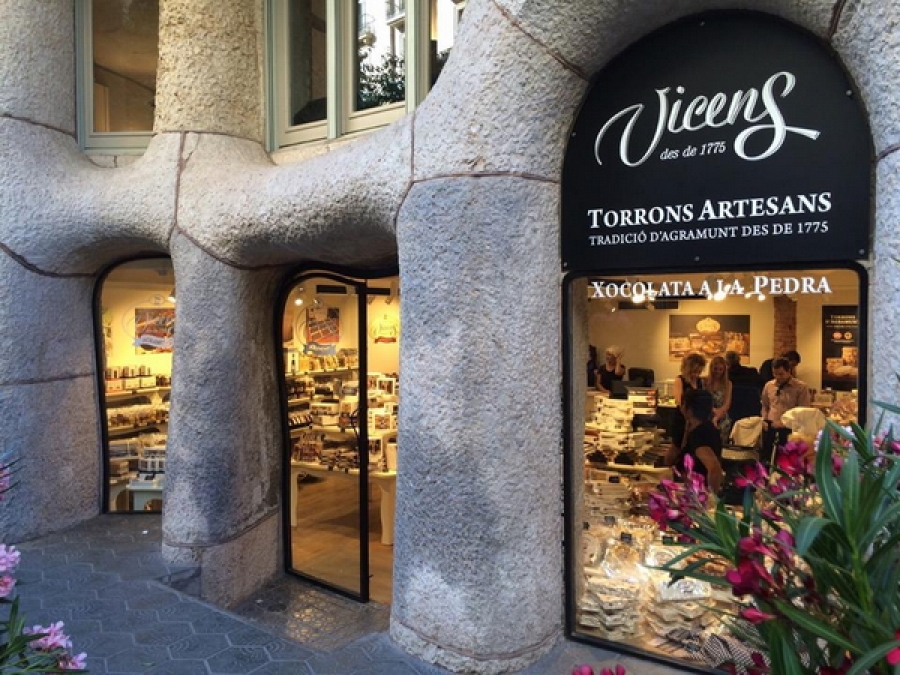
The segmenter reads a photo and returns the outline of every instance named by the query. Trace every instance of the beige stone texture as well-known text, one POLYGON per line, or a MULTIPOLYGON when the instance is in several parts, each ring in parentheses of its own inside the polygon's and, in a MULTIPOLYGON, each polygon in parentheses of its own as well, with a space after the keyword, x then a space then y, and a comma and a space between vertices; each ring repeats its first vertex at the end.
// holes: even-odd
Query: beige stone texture
POLYGON ((502 672, 542 655, 559 637, 562 616, 561 499, 560 319, 557 185, 548 182, 507 176, 434 179, 415 184, 405 202, 398 223, 403 311, 401 437, 398 472, 392 637, 405 648, 460 672, 502 672))
POLYGON ((205 250, 231 264, 252 267, 312 260, 336 264, 374 266, 396 258, 395 216, 410 182, 411 146, 409 119, 301 163, 275 167, 257 144, 223 136, 189 134, 185 145, 186 155, 180 190, 178 226, 205 250))
POLYGON ((547 2, 543 0, 493 0, 525 36, 539 43, 551 54, 588 78, 626 47, 650 32, 680 18, 705 11, 730 9, 751 10, 774 14, 803 27, 824 38, 828 34, 835 5, 835 0, 759 0, 753 3, 742 0, 640 0, 632 3, 619 0, 591 0, 575 2, 547 2))
POLYGON ((157 104, 154 128, 157 132, 186 131, 221 133, 261 142, 263 137, 263 3, 258 0, 161 0, 157 104))
POLYGON ((75 133, 74 14, 72 0, 0 0, 0 46, 2 53, 0 60, 0 116, 10 116, 55 128, 71 135, 75 133))

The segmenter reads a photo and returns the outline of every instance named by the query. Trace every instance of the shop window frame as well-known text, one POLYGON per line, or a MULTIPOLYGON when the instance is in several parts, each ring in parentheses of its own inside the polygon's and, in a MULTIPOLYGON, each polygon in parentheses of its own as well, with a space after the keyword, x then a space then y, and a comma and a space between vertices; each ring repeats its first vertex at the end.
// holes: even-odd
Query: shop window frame
MULTIPOLYGON (((360 594, 356 593, 300 571, 293 567, 291 544, 290 494, 292 441, 288 419, 286 365, 283 347, 283 323, 286 304, 293 288, 303 278, 318 277, 339 283, 354 282, 366 289, 371 281, 399 276, 399 268, 395 266, 374 268, 359 268, 321 263, 310 263, 293 268, 283 277, 276 294, 272 339, 275 350, 275 372, 282 440, 281 466, 282 472, 281 490, 282 510, 282 542, 284 570, 288 574, 361 603, 369 603, 368 514, 366 507, 369 498, 367 477, 368 467, 363 461, 362 453, 368 442, 368 428, 360 423, 358 442, 358 451, 360 455, 360 520, 359 524, 360 544, 360 594)), ((362 388, 364 371, 368 363, 368 305, 366 296, 360 296, 360 315, 358 319, 359 381, 362 388)), ((360 396, 359 420, 367 420, 367 397, 360 396)))
POLYGON ((110 510, 109 505, 110 490, 109 451, 109 431, 105 373, 106 357, 102 318, 102 299, 104 286, 111 272, 128 263, 146 260, 172 261, 171 256, 163 254, 148 254, 119 259, 104 267, 97 276, 94 284, 92 304, 94 332, 94 342, 95 378, 97 390, 97 410, 100 435, 101 475, 101 488, 100 492, 101 506, 100 513, 127 516, 137 514, 144 514, 147 512, 134 510, 110 510))
POLYGON ((142 155, 155 134, 153 130, 138 132, 94 132, 93 15, 92 0, 75 0, 75 47, 76 75, 76 130, 79 147, 89 154, 142 155))
MULTIPOLYGON (((581 357, 574 359, 575 315, 573 307, 576 282, 594 277, 610 276, 601 270, 571 272, 564 275, 561 284, 563 359, 562 401, 563 411, 563 494, 564 622, 566 639, 595 647, 607 648, 662 664, 698 673, 714 673, 719 671, 622 642, 614 642, 590 635, 579 629, 577 622, 577 576, 583 566, 580 550, 576 549, 577 533, 583 526, 581 520, 575 518, 582 512, 574 500, 574 480, 580 480, 583 473, 582 448, 574 448, 572 441, 576 425, 583 426, 584 403, 573 400, 574 378, 585 378, 585 372, 581 357)), ((848 270, 856 273, 858 281, 859 345, 857 390, 858 394, 858 422, 864 427, 868 419, 868 393, 869 341, 868 332, 871 279, 864 261, 849 260, 811 263, 742 266, 726 269, 709 265, 694 267, 639 269, 615 272, 612 276, 647 277, 681 274, 711 274, 755 272, 778 272, 832 270, 848 270)))
POLYGON ((406 101, 355 111, 356 58, 354 50, 359 46, 355 22, 357 0, 326 0, 327 16, 326 62, 327 82, 327 111, 325 120, 299 125, 289 125, 289 46, 288 0, 268 0, 266 7, 267 101, 267 144, 272 151, 300 144, 334 139, 380 128, 398 120, 414 110, 424 99, 429 89, 428 45, 429 13, 427 0, 406 0, 404 67, 406 101))

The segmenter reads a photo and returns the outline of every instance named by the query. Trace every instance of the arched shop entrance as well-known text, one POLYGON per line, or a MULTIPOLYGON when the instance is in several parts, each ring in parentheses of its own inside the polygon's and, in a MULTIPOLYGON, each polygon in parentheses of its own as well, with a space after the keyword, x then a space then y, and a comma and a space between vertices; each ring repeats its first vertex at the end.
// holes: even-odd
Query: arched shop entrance
POLYGON ((102 375, 100 406, 103 423, 104 510, 118 513, 156 511, 162 508, 165 477, 165 457, 175 325, 175 286, 173 266, 170 259, 159 257, 125 262, 110 269, 98 282, 95 307, 99 370, 102 375))
POLYGON ((284 290, 278 327, 285 432, 286 519, 286 568, 292 572, 362 601, 390 602, 392 589, 394 503, 397 471, 397 415, 399 399, 399 291, 397 274, 365 275, 357 272, 312 270, 301 273, 291 279, 284 290))
MULTIPOLYGON (((567 632, 576 640, 607 644, 654 659, 715 669, 728 655, 706 643, 731 597, 702 582, 676 587, 652 568, 673 556, 647 512, 647 494, 670 472, 662 457, 676 439, 674 384, 685 356, 699 354, 705 373, 730 351, 743 367, 733 370, 728 403, 730 422, 762 417, 760 365, 770 358, 795 350, 803 357, 795 375, 808 386, 810 415, 865 422, 868 278, 864 265, 869 256, 872 146, 866 117, 845 71, 820 39, 782 20, 755 12, 715 12, 687 18, 657 31, 625 50, 596 75, 573 127, 563 167, 561 225, 566 347, 566 465, 567 632), (624 365, 602 390, 594 386, 608 351, 624 365)), ((744 447, 755 459, 765 452, 760 442, 723 450, 723 466, 744 447)))

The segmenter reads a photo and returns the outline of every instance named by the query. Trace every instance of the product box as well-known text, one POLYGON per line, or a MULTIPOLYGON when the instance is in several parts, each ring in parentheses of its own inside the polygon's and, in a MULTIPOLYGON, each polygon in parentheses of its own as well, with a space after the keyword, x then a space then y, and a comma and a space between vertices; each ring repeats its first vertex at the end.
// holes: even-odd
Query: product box
POLYGON ((123 390, 123 380, 119 379, 115 379, 113 380, 108 380, 106 383, 106 392, 118 392, 123 390))
POLYGON ((141 384, 140 385, 141 379, 137 377, 128 377, 123 380, 123 388, 126 390, 130 390, 140 388, 141 384))
POLYGON ((140 388, 150 388, 156 386, 156 376, 144 376, 139 378, 139 384, 140 388))

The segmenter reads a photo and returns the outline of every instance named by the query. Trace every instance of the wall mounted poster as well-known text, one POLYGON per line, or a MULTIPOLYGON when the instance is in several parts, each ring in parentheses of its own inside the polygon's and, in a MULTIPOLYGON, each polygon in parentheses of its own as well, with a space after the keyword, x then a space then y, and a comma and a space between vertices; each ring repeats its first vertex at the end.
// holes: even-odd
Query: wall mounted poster
POLYGON ((859 351, 858 343, 859 325, 858 307, 854 305, 822 306, 822 387, 848 391, 857 388, 859 351))
POLYGON ((304 348, 304 353, 319 355, 336 355, 336 346, 340 340, 340 309, 333 307, 314 307, 306 310, 306 344, 304 348))
POLYGON ((669 315, 669 360, 674 361, 681 360, 686 354, 694 352, 699 353, 709 359, 715 356, 724 356, 726 351, 734 351, 743 356, 750 356, 750 315, 669 315))
POLYGON ((160 353, 173 353, 174 339, 175 308, 167 308, 155 307, 153 308, 135 308, 135 354, 160 353))

